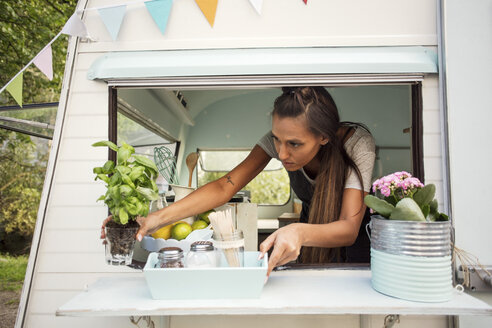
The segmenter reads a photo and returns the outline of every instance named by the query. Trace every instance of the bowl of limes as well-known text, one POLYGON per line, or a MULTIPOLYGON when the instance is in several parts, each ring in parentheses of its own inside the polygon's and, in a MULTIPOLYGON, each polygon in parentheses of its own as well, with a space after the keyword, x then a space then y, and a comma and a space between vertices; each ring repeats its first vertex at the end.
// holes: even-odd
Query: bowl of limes
POLYGON ((179 221, 173 224, 165 226, 161 228, 149 236, 145 236, 142 241, 141 247, 151 252, 156 252, 165 247, 180 247, 184 252, 189 251, 191 244, 196 241, 203 240, 211 240, 213 232, 210 225, 210 221, 208 219, 208 214, 213 211, 208 211, 197 216, 192 225, 184 221, 179 221))

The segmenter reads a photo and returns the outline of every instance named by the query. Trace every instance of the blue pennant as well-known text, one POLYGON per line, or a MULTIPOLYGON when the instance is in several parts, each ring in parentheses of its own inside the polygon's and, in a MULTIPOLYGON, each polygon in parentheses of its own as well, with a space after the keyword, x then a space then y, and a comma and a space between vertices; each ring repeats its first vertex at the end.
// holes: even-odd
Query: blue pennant
POLYGON ((173 0, 155 0, 153 1, 145 2, 147 9, 151 15, 153 19, 159 28, 162 34, 164 35, 167 24, 172 5, 173 0))

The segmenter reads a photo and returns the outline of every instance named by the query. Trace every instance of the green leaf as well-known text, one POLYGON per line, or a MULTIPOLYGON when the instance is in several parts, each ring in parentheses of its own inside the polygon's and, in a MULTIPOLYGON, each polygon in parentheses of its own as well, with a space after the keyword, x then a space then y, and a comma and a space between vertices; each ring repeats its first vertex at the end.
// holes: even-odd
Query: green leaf
POLYGON ((371 195, 366 195, 364 199, 364 202, 367 206, 375 211, 385 217, 389 217, 394 209, 395 207, 391 204, 375 196, 371 195))
MULTIPOLYGON (((119 188, 119 190, 121 194, 122 195, 126 196, 130 195, 133 191, 133 190, 130 186, 126 185, 121 185, 119 188)), ((138 192, 138 189, 137 190, 138 192)))
POLYGON ((154 192, 152 189, 148 188, 144 188, 139 186, 136 189, 137 192, 144 197, 149 200, 157 200, 159 197, 158 193, 154 192))
POLYGON ((98 201, 105 200, 106 196, 107 195, 103 195, 99 197, 96 201, 98 201))
POLYGON ((436 221, 448 221, 449 219, 448 215, 447 215, 443 213, 439 213, 439 215, 436 219, 436 221))
POLYGON ((154 171, 156 175, 158 172, 158 170, 154 162, 148 158, 144 156, 140 155, 136 155, 132 156, 134 157, 136 162, 154 171))
POLYGON ((104 174, 97 174, 97 178, 98 178, 103 181, 109 184, 109 178, 104 174))
POLYGON ((118 164, 121 164, 125 162, 129 159, 131 155, 131 151, 129 149, 122 147, 118 150, 117 156, 117 160, 118 164))
POLYGON ((389 218, 393 220, 416 221, 425 221, 425 218, 419 206, 413 199, 409 198, 404 198, 398 202, 395 208, 391 214, 389 218))
POLYGON ((94 147, 99 147, 104 146, 108 147, 113 150, 117 152, 118 151, 118 147, 113 142, 107 141, 100 141, 93 144, 91 145, 94 147))
POLYGON ((121 181, 121 174, 118 172, 116 172, 111 176, 109 184, 110 186, 114 186, 120 183, 121 181))
POLYGON ((128 175, 121 175, 121 176, 123 183, 124 183, 134 189, 135 189, 135 185, 132 181, 128 175))
POLYGON ((430 205, 430 212, 432 213, 436 213, 438 209, 438 204, 437 199, 435 199, 431 201, 429 205, 430 205))
POLYGON ((117 165, 115 169, 122 175, 127 175, 131 173, 131 168, 127 167, 128 166, 117 165))
POLYGON ((428 205, 421 206, 423 207, 421 209, 423 214, 425 218, 427 218, 430 212, 430 205, 426 204, 428 205))
POLYGON ((124 208, 120 208, 119 211, 119 215, 120 223, 123 224, 127 224, 129 219, 128 213, 127 212, 124 208))
POLYGON ((124 148, 130 151, 131 154, 134 154, 135 152, 135 151, 134 147, 130 145, 123 141, 122 144, 121 148, 124 148))
POLYGON ((436 189, 434 184, 429 184, 427 185, 417 191, 413 196, 414 201, 421 207, 425 205, 430 204, 433 199, 434 199, 436 189))
POLYGON ((140 176, 144 174, 145 168, 146 167, 140 166, 136 166, 134 167, 133 167, 129 176, 132 181, 134 181, 140 177, 140 176))
POLYGON ((114 170, 115 164, 113 161, 109 160, 108 160, 103 166, 104 173, 107 174, 112 173, 113 168, 114 170))
POLYGON ((101 167, 97 167, 93 168, 93 173, 97 174, 95 175, 99 174, 102 174, 103 172, 103 168, 101 167))

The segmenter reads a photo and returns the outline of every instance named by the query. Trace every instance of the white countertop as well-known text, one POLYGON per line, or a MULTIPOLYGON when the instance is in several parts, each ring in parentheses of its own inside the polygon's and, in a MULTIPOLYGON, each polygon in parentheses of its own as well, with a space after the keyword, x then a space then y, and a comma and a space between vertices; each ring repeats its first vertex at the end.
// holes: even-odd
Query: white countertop
POLYGON ((109 316, 180 315, 232 315, 307 314, 360 314, 455 315, 492 315, 492 307, 484 302, 464 293, 454 292, 452 300, 444 303, 424 303, 407 301, 383 295, 372 289, 370 279, 372 273, 368 270, 291 270, 293 271, 273 272, 263 289, 261 297, 257 299, 157 300, 152 299, 144 277, 117 277, 101 278, 85 291, 76 296, 57 310, 57 316, 109 316))

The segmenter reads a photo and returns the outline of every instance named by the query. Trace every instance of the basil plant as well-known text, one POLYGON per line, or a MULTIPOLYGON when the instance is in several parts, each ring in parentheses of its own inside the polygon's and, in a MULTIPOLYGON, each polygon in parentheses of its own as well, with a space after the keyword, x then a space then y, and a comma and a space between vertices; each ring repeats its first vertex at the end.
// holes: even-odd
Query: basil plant
POLYGON ((109 141, 101 141, 93 144, 92 147, 100 147, 105 146, 117 152, 117 164, 109 160, 101 167, 96 167, 92 170, 96 175, 95 180, 101 180, 106 183, 107 189, 105 194, 99 197, 97 201, 103 200, 109 209, 115 222, 124 225, 140 216, 148 216, 150 201, 158 199, 158 188, 156 184, 156 180, 158 175, 158 169, 153 161, 144 156, 135 154, 135 149, 130 145, 123 142, 121 148, 109 141))

